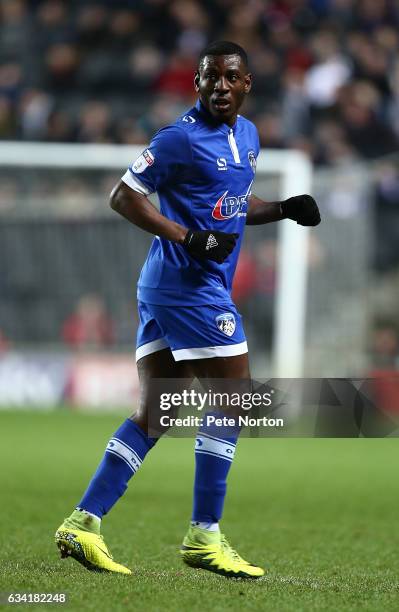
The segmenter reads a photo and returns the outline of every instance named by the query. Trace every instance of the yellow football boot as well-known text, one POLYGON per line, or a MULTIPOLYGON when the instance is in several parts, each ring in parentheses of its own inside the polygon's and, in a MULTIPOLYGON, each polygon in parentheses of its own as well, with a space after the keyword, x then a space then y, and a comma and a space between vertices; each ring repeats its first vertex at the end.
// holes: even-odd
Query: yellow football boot
POLYGON ((131 570, 124 566, 115 562, 106 545, 101 535, 87 531, 72 528, 63 523, 58 529, 55 534, 55 542, 61 553, 61 558, 68 558, 69 556, 75 559, 89 570, 100 572, 111 572, 129 575, 131 574, 131 570))
POLYGON ((223 534, 219 532, 213 532, 193 526, 192 525, 184 539, 180 552, 184 562, 191 567, 205 569, 226 577, 235 578, 256 579, 262 577, 265 573, 263 569, 252 564, 244 560, 230 545, 223 534))

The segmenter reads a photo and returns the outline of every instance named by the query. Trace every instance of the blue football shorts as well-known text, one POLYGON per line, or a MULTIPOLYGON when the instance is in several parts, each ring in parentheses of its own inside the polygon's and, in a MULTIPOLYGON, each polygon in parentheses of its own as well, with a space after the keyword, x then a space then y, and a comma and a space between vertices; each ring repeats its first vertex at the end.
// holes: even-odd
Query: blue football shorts
POLYGON ((136 347, 136 360, 155 352, 167 348, 171 349, 175 361, 240 355, 248 352, 247 343, 242 324, 242 318, 232 302, 222 303, 215 305, 187 306, 177 306, 155 305, 138 301, 139 324, 136 347))

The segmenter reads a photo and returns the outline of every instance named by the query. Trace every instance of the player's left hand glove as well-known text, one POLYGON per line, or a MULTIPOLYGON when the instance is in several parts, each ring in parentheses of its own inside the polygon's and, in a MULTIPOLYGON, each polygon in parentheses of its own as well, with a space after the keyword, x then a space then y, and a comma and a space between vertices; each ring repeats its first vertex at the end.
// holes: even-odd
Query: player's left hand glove
POLYGON ((299 224, 305 226, 315 226, 319 224, 321 220, 320 213, 316 202, 312 196, 304 194, 302 195, 291 197, 281 203, 281 208, 284 218, 288 218, 294 220, 299 224))

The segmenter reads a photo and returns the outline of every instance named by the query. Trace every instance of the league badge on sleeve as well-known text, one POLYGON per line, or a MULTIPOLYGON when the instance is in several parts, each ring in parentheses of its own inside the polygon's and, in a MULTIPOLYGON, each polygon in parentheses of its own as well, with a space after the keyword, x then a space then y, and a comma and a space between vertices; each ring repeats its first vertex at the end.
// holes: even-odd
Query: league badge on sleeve
POLYGON ((136 173, 141 173, 149 166, 153 165, 154 161, 154 157, 149 149, 145 149, 142 154, 138 157, 132 166, 133 171, 136 173))
POLYGON ((253 172, 255 175, 256 169, 257 161, 255 153, 252 149, 248 153, 248 159, 253 172))
POLYGON ((230 337, 234 334, 236 327, 235 316, 231 313, 224 313, 219 315, 215 318, 217 326, 220 331, 226 335, 230 337))

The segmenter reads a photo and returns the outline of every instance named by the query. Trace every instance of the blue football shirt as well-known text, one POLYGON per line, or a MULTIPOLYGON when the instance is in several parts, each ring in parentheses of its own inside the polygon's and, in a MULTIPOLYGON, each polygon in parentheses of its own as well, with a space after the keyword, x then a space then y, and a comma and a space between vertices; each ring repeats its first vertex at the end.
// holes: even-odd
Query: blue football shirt
POLYGON ((196 305, 229 301, 233 279, 245 226, 245 219, 259 151, 259 140, 257 130, 253 123, 239 115, 233 127, 215 121, 199 100, 196 105, 173 124, 158 131, 148 146, 121 179, 133 189, 145 195, 157 192, 160 204, 160 212, 167 218, 193 230, 203 230, 210 229, 239 234, 235 249, 222 264, 207 260, 198 260, 190 256, 183 246, 160 237, 155 237, 140 275, 137 296, 140 301, 152 304, 183 305, 196 305))

